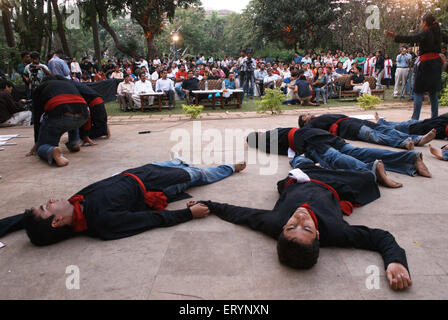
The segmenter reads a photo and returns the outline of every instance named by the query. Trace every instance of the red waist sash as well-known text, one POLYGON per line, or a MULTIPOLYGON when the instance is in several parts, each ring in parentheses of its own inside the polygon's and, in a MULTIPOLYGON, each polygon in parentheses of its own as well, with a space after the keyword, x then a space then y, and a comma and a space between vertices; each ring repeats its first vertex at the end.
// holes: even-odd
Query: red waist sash
POLYGON ((446 137, 448 137, 448 124, 445 129, 446 137))
POLYGON ((297 130, 299 130, 298 128, 294 128, 290 130, 288 134, 288 140, 289 148, 290 148, 294 151, 296 151, 294 145, 294 135, 297 130))
POLYGON ((145 201, 145 202, 148 206, 153 208, 159 211, 163 210, 168 206, 167 199, 166 195, 162 192, 157 192, 147 191, 143 183, 136 175, 129 173, 123 173, 121 174, 127 176, 131 177, 137 181, 144 195, 145 201))
POLYGON ((344 117, 346 118, 342 118, 337 121, 333 124, 331 126, 329 130, 330 133, 336 136, 338 136, 338 131, 340 122, 344 121, 345 120, 349 119, 349 117, 344 117))
MULTIPOLYGON (((316 183, 324 187, 333 193, 334 196, 338 201, 340 205, 341 209, 344 214, 348 216, 352 214, 353 212, 354 205, 350 202, 349 201, 341 200, 336 190, 329 185, 323 182, 314 179, 310 179, 311 182, 316 183)), ((296 182, 296 180, 294 179, 289 179, 285 185, 285 189, 290 185, 296 182)))
POLYGON ((54 97, 49 100, 45 103, 45 105, 44 109, 46 113, 50 112, 53 110, 58 106, 62 104, 79 103, 87 104, 86 102, 81 96, 73 94, 62 94, 54 97))
POLYGON ((68 200, 74 207, 73 213, 72 228, 74 232, 79 233, 86 231, 88 227, 87 228, 87 223, 84 215, 83 214, 81 207, 81 203, 84 199, 84 196, 80 195, 76 195, 74 196, 68 200))
POLYGON ((102 103, 104 103, 103 99, 101 97, 97 97, 88 104, 90 106, 88 107, 93 107, 102 103))

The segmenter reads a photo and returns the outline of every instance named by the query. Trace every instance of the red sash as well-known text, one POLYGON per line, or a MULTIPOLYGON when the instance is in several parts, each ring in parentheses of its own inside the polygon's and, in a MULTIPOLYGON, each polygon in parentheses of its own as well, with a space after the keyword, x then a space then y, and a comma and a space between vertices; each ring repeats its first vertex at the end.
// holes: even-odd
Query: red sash
POLYGON ((81 207, 81 203, 84 199, 84 196, 80 195, 76 195, 74 196, 68 200, 74 207, 73 213, 72 228, 74 232, 79 233, 86 231, 88 227, 87 226, 86 220, 83 214, 81 207))
POLYGON ((288 140, 289 148, 290 148, 294 151, 296 151, 294 145, 294 135, 297 130, 299 130, 298 128, 294 128, 290 130, 288 134, 288 140))
POLYGON ((101 97, 97 97, 88 104, 90 106, 88 107, 93 107, 102 103, 104 103, 103 99, 101 97))
POLYGON ((342 118, 337 121, 332 125, 331 126, 329 130, 330 133, 336 136, 338 136, 339 123, 345 120, 349 119, 349 117, 344 117, 346 118, 342 118))
POLYGON ((86 102, 81 96, 73 94, 62 94, 54 97, 47 101, 45 105, 44 109, 46 113, 50 112, 56 108, 58 106, 62 104, 79 103, 87 104, 86 102))
POLYGON ((85 131, 90 131, 91 129, 91 123, 90 110, 88 107, 88 121, 83 125, 82 129, 85 131))
POLYGON ((442 59, 439 53, 431 52, 430 53, 426 53, 420 56, 420 61, 423 62, 431 60, 442 59))
POLYGON ((316 229, 318 229, 318 223, 317 218, 314 212, 311 208, 309 204, 307 203, 306 203, 299 207, 303 208, 307 209, 307 210, 309 213, 315 225, 316 229))
POLYGON ((448 124, 445 129, 446 137, 448 137, 448 124))
POLYGON ((145 201, 145 202, 148 206, 153 208, 159 211, 163 210, 168 206, 167 199, 166 195, 162 192, 157 192, 147 191, 143 183, 136 175, 129 173, 123 173, 121 174, 127 176, 131 177, 137 181, 144 195, 145 201))
MULTIPOLYGON (((341 209, 344 214, 348 216, 352 214, 353 212, 354 205, 350 202, 349 201, 341 200, 336 190, 329 185, 323 182, 317 180, 311 179, 310 180, 311 182, 316 183, 324 187, 333 193, 334 196, 338 201, 340 205, 341 209)), ((289 179, 285 185, 284 189, 286 189, 291 184, 296 182, 296 180, 294 179, 289 179)))

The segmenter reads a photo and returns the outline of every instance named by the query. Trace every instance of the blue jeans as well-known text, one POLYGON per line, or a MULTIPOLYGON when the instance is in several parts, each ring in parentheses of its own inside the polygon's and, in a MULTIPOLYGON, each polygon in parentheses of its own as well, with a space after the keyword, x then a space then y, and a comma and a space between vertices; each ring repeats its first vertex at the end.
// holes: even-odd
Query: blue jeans
MULTIPOLYGON (((414 93, 414 112, 412 116, 413 121, 414 120, 419 120, 422 106, 424 98, 424 94, 422 93, 414 93)), ((439 104, 437 92, 432 92, 434 93, 429 93, 429 96, 431 104, 432 119, 437 118, 438 116, 438 108, 439 104)))
POLYGON ((244 93, 248 95, 249 97, 253 97, 254 95, 254 87, 255 83, 254 72, 246 72, 244 79, 243 87, 244 93))
POLYGON ((376 160, 382 160, 387 170, 412 176, 416 175, 415 165, 421 153, 414 151, 410 151, 396 152, 382 149, 366 148, 358 148, 347 144, 338 150, 333 148, 330 148, 322 154, 319 153, 314 149, 307 151, 307 156, 320 163, 322 167, 330 169, 339 169, 369 171, 373 171, 373 165, 376 160))
MULTIPOLYGON (((299 168, 303 165, 315 165, 314 161, 308 158, 299 155, 290 161, 290 165, 295 169, 299 168)), ((349 168, 345 168, 345 170, 350 171, 365 171, 367 170, 371 172, 374 176, 376 182, 376 174, 373 169, 373 162, 372 164, 372 168, 368 170, 368 166, 364 166, 360 164, 357 165, 359 165, 357 169, 349 168)), ((320 163, 322 167, 325 167, 322 163, 318 162, 320 163)), ((335 155, 334 151, 329 152, 335 155)))
POLYGON ((182 160, 178 158, 172 159, 174 160, 163 162, 155 162, 151 164, 163 167, 177 168, 182 169, 188 172, 191 178, 190 182, 175 185, 169 187, 163 191, 169 198, 182 193, 186 190, 191 187, 196 187, 214 183, 224 179, 232 175, 235 171, 234 165, 222 165, 215 168, 207 168, 203 169, 192 166, 182 160))
POLYGON ((448 161, 448 150, 443 150, 442 152, 443 156, 443 159, 444 161, 448 161))
POLYGON ((320 97, 322 95, 323 102, 324 104, 327 103, 326 93, 326 89, 324 88, 320 88, 314 87, 314 88, 316 95, 315 102, 318 103, 319 103, 320 97))
POLYGON ((406 122, 390 122, 383 119, 380 119, 378 122, 379 125, 383 126, 390 127, 393 129, 397 130, 406 134, 409 134, 410 132, 410 126, 421 121, 417 120, 410 120, 406 122))
POLYGON ((358 134, 358 138, 359 140, 376 144, 389 146, 397 148, 405 148, 405 145, 412 140, 415 144, 419 143, 422 137, 417 135, 409 135, 389 127, 380 125, 373 129, 367 126, 362 126, 358 134))
POLYGON ((175 85, 175 90, 177 93, 180 99, 184 99, 186 98, 186 94, 185 93, 182 89, 182 83, 180 82, 175 85))
POLYGON ((40 127, 37 148, 37 153, 40 158, 47 161, 51 165, 54 160, 51 154, 54 148, 58 146, 61 136, 67 131, 69 136, 69 141, 67 145, 69 149, 76 145, 80 145, 81 141, 79 135, 79 128, 88 120, 87 116, 83 117, 64 116, 48 118, 48 115, 45 115, 40 127))

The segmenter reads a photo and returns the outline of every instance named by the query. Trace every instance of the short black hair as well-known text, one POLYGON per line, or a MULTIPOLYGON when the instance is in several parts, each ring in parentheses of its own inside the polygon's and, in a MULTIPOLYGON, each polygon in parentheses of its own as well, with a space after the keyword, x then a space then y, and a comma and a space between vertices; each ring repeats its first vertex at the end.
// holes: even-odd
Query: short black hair
POLYGON ((257 132, 251 132, 247 137, 246 142, 248 143, 249 147, 254 148, 258 148, 258 141, 259 133, 257 132))
POLYGON ((36 51, 32 51, 34 52, 31 52, 30 57, 34 59, 35 58, 39 58, 40 60, 40 53, 36 51))
POLYGON ((300 115, 298 120, 298 124, 300 128, 303 128, 305 125, 305 123, 303 119, 304 117, 304 115, 300 115))
POLYGON ((25 51, 21 53, 21 57, 22 59, 26 56, 30 54, 28 51, 25 51))
POLYGON ((55 51, 55 54, 62 54, 63 56, 64 53, 62 49, 59 49, 55 51))
POLYGON ((290 240, 286 238, 282 231, 278 239, 277 246, 277 250, 278 256, 280 263, 293 268, 298 269, 309 269, 313 267, 318 261, 319 253, 320 246, 319 241, 316 237, 311 244, 305 244, 290 240))
POLYGON ((0 82, 0 90, 3 90, 7 88, 5 87, 13 87, 14 89, 14 84, 12 82, 5 80, 1 79, 0 82))
POLYGON ((45 246, 54 244, 66 240, 76 235, 70 226, 65 226, 57 228, 54 228, 51 226, 54 216, 44 219, 35 216, 32 209, 25 211, 24 218, 24 227, 29 238, 32 243, 37 246, 45 246))

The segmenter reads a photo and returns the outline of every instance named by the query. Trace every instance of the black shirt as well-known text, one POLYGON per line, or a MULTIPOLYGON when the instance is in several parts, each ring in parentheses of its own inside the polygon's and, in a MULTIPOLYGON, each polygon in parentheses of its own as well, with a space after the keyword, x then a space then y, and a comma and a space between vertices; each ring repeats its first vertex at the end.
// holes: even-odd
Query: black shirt
POLYGON ((195 78, 191 78, 193 79, 185 79, 182 84, 182 88, 191 92, 195 90, 200 90, 199 85, 199 80, 195 78))
MULTIPOLYGON (((298 208, 307 202, 316 215, 320 237, 319 243, 323 247, 350 247, 380 252, 386 268, 390 263, 397 262, 408 268, 405 251, 398 245, 395 239, 389 232, 378 229, 373 229, 363 226, 351 226, 343 218, 343 214, 339 203, 330 190, 316 183, 312 182, 300 184, 294 183, 284 189, 286 179, 277 183, 280 196, 273 210, 264 210, 240 207, 231 205, 212 202, 204 202, 209 208, 212 213, 225 220, 232 223, 249 226, 251 229, 259 231, 275 239, 281 234, 283 227, 298 208)), ((307 165, 299 167, 311 178, 326 183, 335 189, 341 198, 352 203, 362 205, 372 202, 380 197, 379 191, 373 175, 369 172, 356 172, 325 169, 307 165)))
POLYGON ((350 80, 354 82, 354 84, 360 84, 364 83, 365 79, 364 75, 360 74, 359 75, 359 76, 355 74, 353 74, 350 79, 350 80))
POLYGON ((300 98, 306 98, 311 96, 312 94, 311 90, 310 89, 310 84, 308 81, 304 80, 297 80, 296 82, 296 86, 298 86, 298 94, 300 98))

